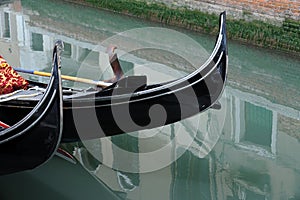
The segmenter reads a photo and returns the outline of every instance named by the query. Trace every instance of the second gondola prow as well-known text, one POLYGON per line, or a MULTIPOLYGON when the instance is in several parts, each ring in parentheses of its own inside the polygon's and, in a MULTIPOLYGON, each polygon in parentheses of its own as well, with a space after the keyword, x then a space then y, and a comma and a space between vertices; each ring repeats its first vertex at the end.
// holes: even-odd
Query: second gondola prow
MULTIPOLYGON (((49 160, 55 153, 61 140, 63 125, 62 88, 60 66, 61 68, 61 53, 63 49, 63 42, 59 40, 54 44, 52 63, 52 75, 42 97, 33 109, 24 117, 19 121, 7 128, 0 130, 0 175, 8 174, 36 168, 49 160)), ((4 121, 6 119, 0 119, 4 121)))

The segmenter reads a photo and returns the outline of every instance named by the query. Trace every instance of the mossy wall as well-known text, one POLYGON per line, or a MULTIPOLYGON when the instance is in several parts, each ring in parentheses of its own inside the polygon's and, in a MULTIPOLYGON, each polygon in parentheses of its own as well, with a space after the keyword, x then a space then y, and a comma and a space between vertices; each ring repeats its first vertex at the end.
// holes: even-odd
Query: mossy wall
POLYGON ((217 0, 183 0, 151 0, 154 2, 162 2, 170 6, 179 7, 187 7, 191 9, 195 9, 206 12, 215 12, 221 9, 226 9, 230 14, 235 16, 235 18, 244 18, 244 13, 250 14, 252 18, 271 21, 275 22, 277 21, 281 21, 286 18, 288 18, 296 20, 300 20, 300 1, 296 0, 217 0))
MULTIPOLYGON (((185 28, 210 34, 215 34, 218 30, 218 16, 216 13, 207 11, 207 12, 194 9, 190 7, 151 1, 139 0, 66 0, 72 2, 81 3, 100 8, 111 10, 116 12, 123 13, 138 17, 172 25, 180 26, 185 28)), ((273 23, 270 21, 256 19, 250 17, 254 13, 244 10, 243 13, 244 18, 239 17, 235 17, 229 13, 227 24, 228 36, 229 38, 241 41, 259 46, 291 52, 298 54, 300 53, 300 21, 292 18, 286 18, 278 23, 273 23)), ((216 6, 215 11, 221 12, 222 6, 217 8, 216 6)))

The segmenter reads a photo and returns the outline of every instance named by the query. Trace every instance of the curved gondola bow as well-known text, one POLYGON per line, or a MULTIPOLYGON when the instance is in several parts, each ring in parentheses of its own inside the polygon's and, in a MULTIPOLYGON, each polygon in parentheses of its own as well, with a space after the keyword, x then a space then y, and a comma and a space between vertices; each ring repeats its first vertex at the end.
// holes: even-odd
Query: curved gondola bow
POLYGON ((63 42, 57 41, 53 51, 53 63, 52 76, 43 96, 29 114, 28 114, 20 121, 10 127, 0 131, 0 175, 12 173, 32 169, 46 162, 53 156, 57 149, 61 139, 63 123, 62 104, 62 93, 60 73, 60 56, 63 46, 63 42))
MULTIPOLYGON (((67 142, 97 138, 135 131, 163 126, 187 118, 211 108, 216 108, 220 107, 218 101, 221 96, 225 86, 228 66, 228 56, 226 30, 226 14, 224 12, 220 14, 220 20, 219 31, 213 51, 207 61, 195 71, 179 79, 165 83, 147 85, 145 76, 132 76, 122 78, 110 86, 98 91, 80 91, 75 94, 63 94, 63 101, 64 127, 62 141, 67 142)), ((28 100, 14 100, 0 103, 1 114, 11 116, 11 113, 20 113, 19 117, 24 116, 36 104, 37 100, 32 99, 28 100)))

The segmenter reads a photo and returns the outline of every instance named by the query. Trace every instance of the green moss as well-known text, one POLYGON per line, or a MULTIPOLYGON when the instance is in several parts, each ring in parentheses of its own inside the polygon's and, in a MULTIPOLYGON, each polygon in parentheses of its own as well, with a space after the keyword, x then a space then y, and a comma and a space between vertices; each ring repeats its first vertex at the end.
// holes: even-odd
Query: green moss
MULTIPOLYGON (((69 0, 67 1, 86 3, 89 5, 99 8, 103 8, 117 12, 122 13, 167 24, 179 26, 189 29, 199 31, 210 34, 216 34, 218 30, 218 16, 211 14, 201 12, 197 10, 191 10, 187 8, 173 8, 161 3, 151 3, 139 0, 69 0)), ((285 20, 282 27, 275 26, 261 21, 250 21, 227 19, 227 25, 228 37, 232 39, 238 40, 264 47, 294 52, 300 52, 300 22, 294 21, 289 19, 285 20)))

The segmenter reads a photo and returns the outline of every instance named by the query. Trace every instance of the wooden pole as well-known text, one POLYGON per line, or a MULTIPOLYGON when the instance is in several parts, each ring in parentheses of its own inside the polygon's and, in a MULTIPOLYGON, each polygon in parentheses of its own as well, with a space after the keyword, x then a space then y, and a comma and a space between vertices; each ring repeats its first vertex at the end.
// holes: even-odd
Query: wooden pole
MULTIPOLYGON (((108 83, 103 81, 97 81, 89 79, 76 77, 65 75, 61 75, 61 78, 65 80, 68 80, 78 82, 94 85, 102 87, 107 87, 111 85, 112 85, 112 83, 108 83)), ((17 72, 21 72, 24 73, 37 75, 41 76, 50 77, 51 75, 51 73, 38 71, 32 70, 23 69, 19 68, 14 68, 17 72)))

